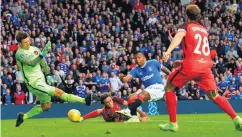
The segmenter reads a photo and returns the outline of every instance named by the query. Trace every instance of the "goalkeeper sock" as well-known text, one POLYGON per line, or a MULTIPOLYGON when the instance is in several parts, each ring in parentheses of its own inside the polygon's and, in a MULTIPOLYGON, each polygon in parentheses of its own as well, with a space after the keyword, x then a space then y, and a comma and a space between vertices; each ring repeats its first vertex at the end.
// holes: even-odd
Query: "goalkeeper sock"
POLYGON ((35 105, 31 110, 24 114, 24 115, 23 119, 27 119, 39 114, 43 112, 43 111, 40 105, 35 105))
POLYGON ((221 96, 217 96, 214 101, 215 101, 216 104, 223 110, 233 119, 238 115, 236 113, 230 104, 227 99, 221 96))
POLYGON ((60 96, 60 100, 61 99, 68 102, 73 102, 71 103, 78 102, 86 104, 84 103, 86 103, 85 99, 71 94, 64 93, 60 96))
POLYGON ((176 113, 177 102, 175 92, 171 91, 170 92, 166 92, 166 100, 167 110, 170 118, 170 122, 175 123, 177 122, 176 113))

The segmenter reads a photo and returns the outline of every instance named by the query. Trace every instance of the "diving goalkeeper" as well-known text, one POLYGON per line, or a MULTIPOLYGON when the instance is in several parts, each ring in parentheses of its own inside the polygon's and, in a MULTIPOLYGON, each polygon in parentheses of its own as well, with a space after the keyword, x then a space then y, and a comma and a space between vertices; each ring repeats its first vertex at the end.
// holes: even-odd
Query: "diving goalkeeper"
POLYGON ((17 40, 19 44, 19 48, 16 53, 15 56, 18 66, 22 73, 25 82, 29 91, 36 95, 40 102, 40 105, 36 105, 28 112, 24 114, 23 112, 19 113, 17 119, 16 123, 16 127, 19 127, 24 121, 26 119, 30 118, 50 109, 51 107, 51 96, 56 96, 65 101, 72 102, 77 102, 84 103, 89 106, 91 105, 91 94, 88 95, 87 98, 83 98, 70 94, 65 93, 64 91, 55 87, 50 86, 46 83, 48 83, 54 80, 49 76, 50 72, 50 70, 44 58, 48 52, 48 51, 51 47, 51 43, 49 42, 46 44, 42 52, 36 47, 30 45, 30 38, 27 33, 23 32, 18 32, 16 36, 16 40, 17 40), (42 71, 43 68, 43 73, 42 71))

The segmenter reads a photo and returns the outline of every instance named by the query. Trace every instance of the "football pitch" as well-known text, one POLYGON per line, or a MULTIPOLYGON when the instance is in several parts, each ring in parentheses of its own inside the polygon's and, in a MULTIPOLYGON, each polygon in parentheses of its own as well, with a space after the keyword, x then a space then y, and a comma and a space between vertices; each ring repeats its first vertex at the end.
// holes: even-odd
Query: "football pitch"
MULTIPOLYGON (((160 123, 164 123, 168 122, 168 115, 152 116, 150 117, 151 121, 144 123, 105 123, 101 117, 96 118, 87 120, 81 123, 74 123, 70 122, 67 118, 56 118, 30 119, 25 121, 20 127, 16 128, 15 125, 15 120, 2 120, 1 127, 2 137, 242 137, 242 132, 236 131, 235 132, 234 125, 230 119, 226 114, 191 114, 187 115, 178 115, 179 125, 179 132, 168 132, 160 131, 158 126, 160 123)), ((239 114, 242 116, 242 113, 239 114)))

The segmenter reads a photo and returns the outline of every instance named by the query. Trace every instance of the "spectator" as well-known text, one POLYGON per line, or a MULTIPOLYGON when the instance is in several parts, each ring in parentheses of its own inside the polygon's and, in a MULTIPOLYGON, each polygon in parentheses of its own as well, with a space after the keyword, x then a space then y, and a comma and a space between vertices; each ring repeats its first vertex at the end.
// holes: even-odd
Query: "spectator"
POLYGON ((227 89, 228 91, 228 82, 226 82, 224 77, 222 77, 221 80, 222 81, 218 83, 219 88, 218 86, 220 92, 221 90, 223 94, 227 89))
POLYGON ((111 91, 111 84, 108 78, 108 74, 105 72, 103 72, 103 78, 97 83, 100 91, 102 92, 100 93, 103 93, 111 91))
POLYGON ((18 85, 16 85, 16 92, 14 94, 15 104, 18 105, 25 104, 25 95, 24 91, 22 91, 21 87, 18 83, 18 85))
POLYGON ((123 93, 122 97, 124 100, 128 100, 128 96, 129 96, 126 90, 124 90, 123 93))
MULTIPOLYGON (((81 2, 69 1, 62 3, 49 1, 49 3, 45 4, 34 1, 21 1, 21 4, 17 2, 13 3, 8 1, 4 2, 2 13, 1 45, 1 58, 2 62, 1 79, 4 85, 5 83, 11 91, 11 95, 15 92, 16 84, 23 83, 23 77, 19 73, 14 56, 17 48, 15 40, 15 35, 16 31, 27 31, 32 38, 31 43, 43 49, 45 41, 50 40, 52 43, 52 47, 46 59, 57 82, 56 84, 61 87, 64 86, 59 77, 67 78, 70 84, 69 88, 64 87, 70 92, 74 92, 76 85, 71 86, 73 81, 81 80, 84 82, 91 81, 99 84, 90 85, 89 90, 94 86, 99 90, 102 79, 98 73, 98 70, 108 73, 110 78, 111 72, 127 74, 135 66, 133 62, 134 55, 137 51, 142 52, 150 59, 155 59, 159 60, 162 56, 162 52, 166 50, 169 45, 172 38, 177 31, 178 26, 182 25, 185 21, 184 10, 179 0, 170 2, 162 1, 157 2, 153 1, 136 0, 110 1, 103 3, 99 1, 90 0, 85 4, 81 2), (92 74, 93 80, 91 80, 88 72, 92 74), (71 80, 67 77, 71 74, 71 80), (9 80, 8 75, 12 76, 9 80)), ((200 23, 209 31, 209 48, 217 51, 217 56, 213 59, 216 64, 214 73, 216 78, 225 77, 225 81, 230 81, 234 77, 239 81, 241 67, 242 49, 242 34, 241 7, 239 2, 222 2, 204 1, 201 0, 193 2, 201 8, 202 12, 200 23), (232 63, 232 59, 237 60, 232 63), (232 76, 228 71, 232 72, 232 76)), ((160 63, 167 66, 171 71, 173 68, 172 64, 174 60, 181 59, 182 50, 178 46, 174 51, 169 63, 160 63)), ((133 80, 129 85, 121 89, 123 96, 123 89, 129 93, 134 92, 139 88, 133 80)), ((28 92, 22 84, 21 86, 23 91, 28 92)), ((196 91, 194 99, 199 99, 196 91)), ((202 90, 198 88, 202 97, 202 90)), ((166 75, 163 80, 166 81, 166 75)), ((29 100, 29 96, 25 99, 29 100)), ((191 96, 187 91, 188 95, 191 96)))
POLYGON ((201 97, 197 98, 198 97, 197 94, 198 92, 199 94, 199 89, 197 83, 196 85, 195 81, 191 81, 189 85, 188 83, 188 87, 187 85, 186 90, 187 92, 189 97, 193 98, 194 99, 201 99, 199 98, 201 97))
POLYGON ((122 86, 123 84, 119 78, 119 77, 116 76, 114 72, 113 73, 112 71, 111 76, 109 79, 111 86, 112 91, 117 94, 117 93, 122 86))
POLYGON ((141 11, 145 9, 144 5, 141 1, 140 3, 140 0, 136 0, 135 4, 133 6, 133 10, 137 11, 141 11))
POLYGON ((83 85, 83 81, 81 80, 79 80, 79 82, 77 86, 76 85, 75 95, 77 95, 83 98, 85 98, 87 95, 86 87, 87 86, 83 85))
POLYGON ((65 74, 67 74, 69 70, 69 68, 68 64, 67 64, 65 59, 62 59, 62 62, 57 65, 60 67, 60 70, 64 71, 65 74))
POLYGON ((12 96, 10 94, 10 89, 6 89, 5 95, 4 93, 1 97, 2 97, 2 102, 4 105, 8 105, 12 104, 12 96))
POLYGON ((223 58, 219 58, 219 63, 216 64, 217 73, 220 74, 224 74, 226 69, 225 68, 225 63, 223 62, 223 58))

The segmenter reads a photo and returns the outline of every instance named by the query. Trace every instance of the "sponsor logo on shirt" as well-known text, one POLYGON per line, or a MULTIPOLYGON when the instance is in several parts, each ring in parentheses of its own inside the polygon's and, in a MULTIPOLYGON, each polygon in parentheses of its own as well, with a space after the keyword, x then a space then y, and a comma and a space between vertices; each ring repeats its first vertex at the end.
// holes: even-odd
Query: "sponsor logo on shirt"
POLYGON ((153 74, 146 76, 142 78, 142 81, 145 81, 153 77, 155 75, 153 74))

